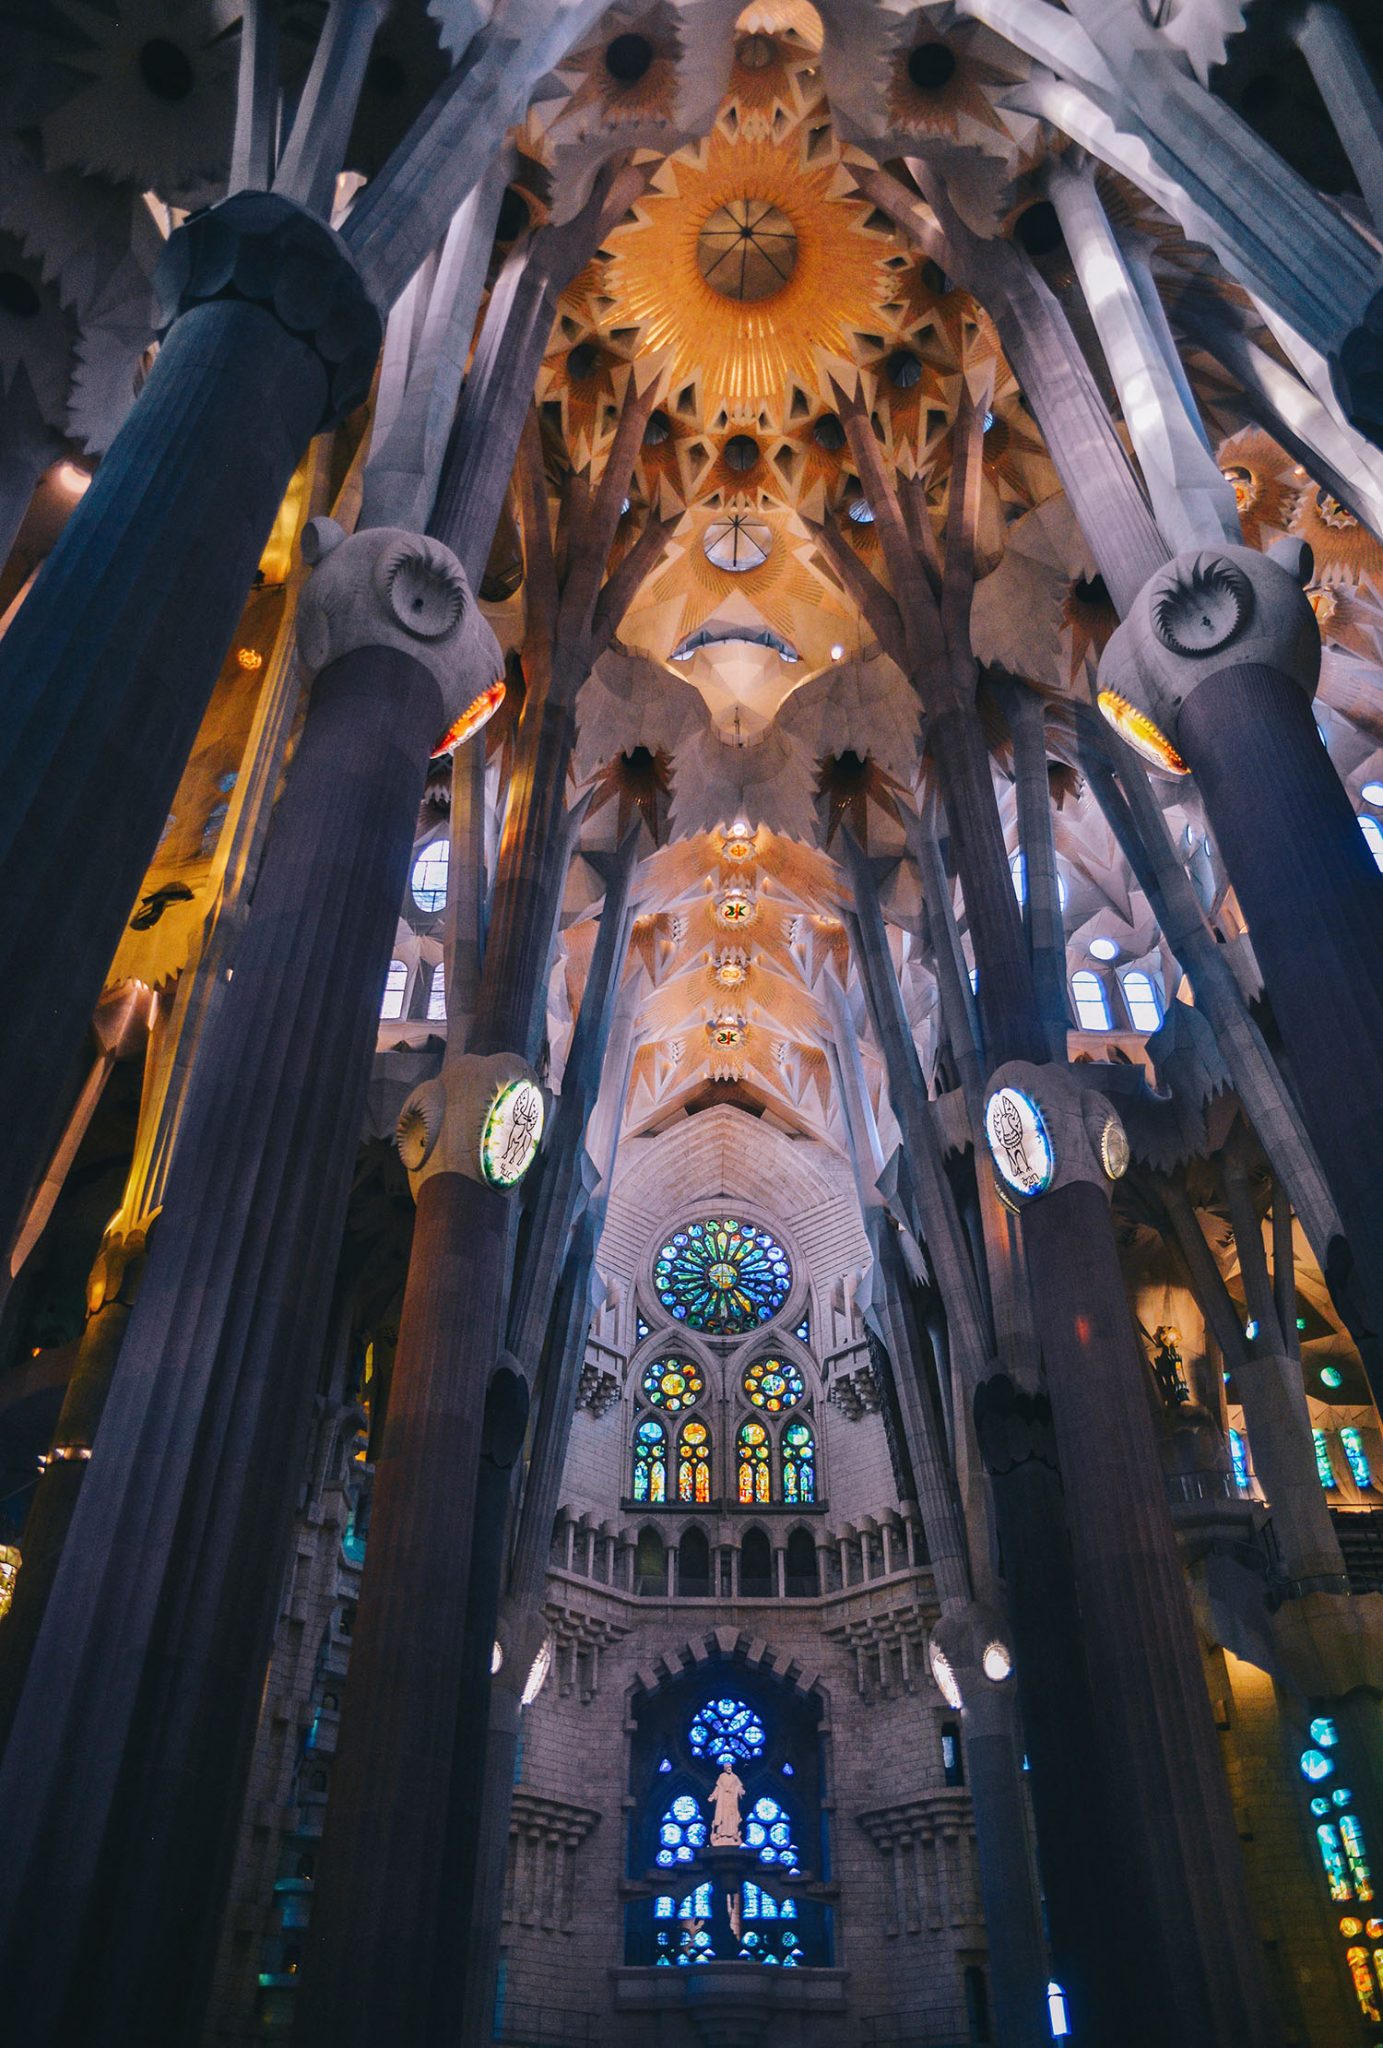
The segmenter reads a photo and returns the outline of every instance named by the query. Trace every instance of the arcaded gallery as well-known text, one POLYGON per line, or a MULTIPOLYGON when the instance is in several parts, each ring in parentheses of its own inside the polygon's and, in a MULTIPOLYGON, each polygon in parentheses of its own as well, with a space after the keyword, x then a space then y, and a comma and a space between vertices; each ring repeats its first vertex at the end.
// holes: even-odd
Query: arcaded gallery
POLYGON ((0 2042, 33 2048, 1383 2048, 1383 3, 1332 0, 0 0, 0 2042))

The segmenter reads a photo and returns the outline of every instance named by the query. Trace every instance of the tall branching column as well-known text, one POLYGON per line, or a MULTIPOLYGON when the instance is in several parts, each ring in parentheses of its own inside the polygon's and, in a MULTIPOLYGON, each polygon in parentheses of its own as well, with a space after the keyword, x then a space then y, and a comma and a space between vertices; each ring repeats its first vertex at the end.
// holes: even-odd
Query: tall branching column
POLYGON ((186 1106, 160 1223, 3 1765, 10 1875, 0 1930, 11 2001, 32 2040, 134 2044, 191 2031, 201 1975, 207 1967, 258 1702, 376 1029, 377 1007, 429 753, 439 731, 495 672, 499 653, 455 562, 437 543, 383 529, 344 540, 329 521, 314 535, 321 562, 299 608, 299 646, 319 677, 257 885, 255 909, 186 1106))
MULTIPOLYGON (((1194 1758, 1193 1783, 1219 1776, 1219 1800, 1138 1810, 1123 1835, 1130 1876, 1149 1913, 1134 2025, 1151 2043, 1177 2032, 1229 2048, 1222 2018, 1236 2003, 1264 2042, 1273 2037, 1243 1887, 1225 1876, 1237 1868, 1238 1851, 1156 1453, 1144 1413, 1146 1442, 1135 1442, 1151 1563, 1136 1600, 1119 1607, 1090 1601, 1087 1589, 1128 1546, 1116 1500, 1096 1488, 1078 1492, 1062 1459, 1090 1670, 1151 1702, 1136 1746, 1127 1740, 1132 1723, 1101 1717, 1095 1730, 1109 1792, 1148 1766, 1145 1744, 1159 1748, 1152 1776, 1173 1784, 1184 1757, 1194 1758), (1178 1862, 1185 1892, 1197 1900, 1195 1913, 1165 1896, 1166 1871, 1178 1862), (1150 1646, 1160 1631, 1169 1631, 1181 1660, 1165 1670, 1150 1646), (1144 1611, 1152 1597, 1170 1605, 1167 1614, 1144 1611), (1199 1692, 1185 1681, 1194 1663, 1199 1692)), ((862 400, 842 391, 839 405, 858 472, 874 512, 891 589, 868 576, 834 528, 821 529, 823 542, 885 646, 916 681, 974 945, 980 1010, 989 1063, 1045 1059, 1045 1047, 1025 936, 1019 923, 976 700, 976 671, 969 637, 983 408, 965 381, 955 425, 943 556, 929 522, 922 485, 889 479, 862 400)), ((1121 1289, 1116 1247, 1107 1208, 1080 1217, 1078 1231, 1098 1233, 1098 1245, 1087 1248, 1091 1282, 1120 1290, 1106 1301, 1111 1337, 1104 1358, 1111 1404, 1143 1403, 1142 1371, 1121 1289)), ((1075 1450, 1057 1407, 1063 1392, 1050 1346, 1061 1325, 1048 1319, 1046 1302, 1066 1300, 1078 1249, 1054 1226, 1031 1231, 1025 1217, 1024 1244, 1060 1439, 1075 1450)), ((1069 1768, 1068 1734, 1053 1727, 1050 1769, 1069 1768)), ((1040 1742, 1030 1724, 1030 1755, 1040 1742)))
POLYGON ((487 1389, 504 1345, 511 1242, 504 1193, 487 1181, 477 1150, 484 1105, 505 1076, 531 1073, 542 1035, 548 966, 572 842, 565 803, 578 691, 667 537, 655 516, 604 581, 636 454, 658 389, 647 367, 631 370, 623 410, 598 487, 571 476, 566 559, 555 556, 537 423, 531 421, 521 456, 525 495, 527 697, 522 715, 469 1044, 449 1041, 441 1076, 411 1097, 400 1126, 419 1206, 372 1510, 371 1532, 316 1898, 299 2030, 301 2041, 370 2047, 393 2032, 418 2043, 450 2040, 462 1999, 464 1960, 445 1912, 457 1789, 464 1766, 456 1751, 459 1720, 476 1718, 461 1689, 481 1420, 487 1389), (360 1897, 360 1870, 375 1875, 368 1899, 360 1897), (400 1913, 411 1934, 399 1941, 400 1913))
POLYGON ((8 909, 0 955, 13 987, 24 987, 51 930, 51 877, 62 868, 69 925, 64 972, 42 1002, 20 1005, 12 1016, 0 1080, 0 1112, 8 1138, 0 1168, 0 1239, 10 1242, 25 1198, 47 1158, 69 1102, 54 1065, 79 1058, 87 1022, 167 815, 272 521, 309 437, 366 395, 381 323, 342 245, 321 222, 283 198, 245 193, 191 220, 172 238, 164 261, 167 334, 141 395, 0 645, 0 693, 8 706, 0 755, 0 876, 8 909))

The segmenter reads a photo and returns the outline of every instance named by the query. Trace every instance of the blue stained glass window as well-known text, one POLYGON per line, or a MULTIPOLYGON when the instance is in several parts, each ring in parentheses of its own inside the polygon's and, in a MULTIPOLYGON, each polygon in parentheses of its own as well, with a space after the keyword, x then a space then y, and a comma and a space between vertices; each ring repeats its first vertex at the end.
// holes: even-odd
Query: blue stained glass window
POLYGON ((711 1335, 740 1335, 772 1319, 784 1305, 793 1280, 786 1252, 768 1232, 734 1218, 708 1218, 692 1223, 672 1236, 656 1255, 653 1278, 660 1302, 677 1319, 711 1335))
POLYGON ((799 1341, 806 1345, 810 1345, 810 1314, 809 1309, 803 1316, 801 1321, 796 1327, 794 1334, 799 1341))
POLYGON ((1339 1431, 1341 1443, 1354 1481, 1361 1488, 1371 1487, 1372 1482, 1370 1465, 1360 1432, 1355 1427, 1344 1427, 1339 1431))
POLYGON ((633 1498, 637 1501, 661 1504, 667 1499, 667 1456, 666 1435, 663 1424, 648 1416, 637 1427, 634 1441, 633 1498))
POLYGON ((1313 1439, 1317 1473, 1323 1488, 1334 1489, 1337 1484, 1331 1461, 1327 1434, 1324 1430, 1316 1429, 1313 1433, 1313 1439))
POLYGON ((1371 1901, 1374 1896, 1362 1824, 1355 1814, 1345 1813, 1340 1815, 1338 1822, 1339 1833, 1343 1843, 1356 1898, 1363 1902, 1371 1901))
POLYGON ((1309 1732, 1313 1742, 1323 1749, 1333 1748, 1338 1742, 1338 1731, 1333 1719, 1326 1717, 1318 1717, 1310 1723, 1309 1732))
POLYGON ((650 1333, 650 1326, 642 1315, 636 1312, 635 1325, 637 1342, 642 1343, 650 1333))
POLYGON ((1328 1823, 1321 1823, 1316 1830, 1318 1846, 1327 1878, 1330 1897, 1333 1903, 1344 1903, 1350 1901, 1354 1895, 1338 1833, 1335 1827, 1328 1823))
POLYGON ((812 1504, 815 1499, 815 1448, 812 1430, 806 1422, 799 1419, 788 1424, 782 1435, 782 1497, 785 1502, 812 1504))
POLYGON ((1308 1748, 1300 1755, 1300 1768, 1304 1777, 1313 1782, 1317 1782, 1331 1775, 1334 1769, 1334 1762, 1317 1748, 1308 1748))
POLYGON ((1243 1436, 1237 1430, 1231 1429, 1229 1433, 1229 1442, 1234 1479, 1237 1490, 1244 1494, 1250 1491, 1251 1483, 1247 1451, 1243 1436))
POLYGON ((656 1863, 664 1869, 692 1862, 708 1841, 708 1830, 697 1801, 690 1793, 682 1793, 675 1798, 665 1812, 659 1825, 656 1863))
POLYGON ((688 1744, 695 1757, 709 1759, 722 1767, 739 1762, 747 1762, 761 1755, 765 1746, 765 1730, 759 1716, 742 1701, 732 1698, 720 1698, 707 1703, 695 1714, 688 1733, 688 1744))
POLYGON ((765 1794, 755 1800, 743 1829, 745 1845, 757 1850, 762 1863, 795 1870, 798 1863, 798 1851, 792 1838, 790 1821, 785 1809, 769 1795, 765 1794))

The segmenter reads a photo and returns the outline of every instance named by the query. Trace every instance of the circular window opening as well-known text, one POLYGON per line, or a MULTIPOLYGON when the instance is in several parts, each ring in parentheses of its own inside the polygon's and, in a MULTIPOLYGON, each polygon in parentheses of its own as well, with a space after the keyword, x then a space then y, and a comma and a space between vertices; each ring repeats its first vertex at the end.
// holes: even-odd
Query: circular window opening
POLYGON ((1063 238, 1059 217, 1051 201, 1041 200, 1029 207, 1019 216, 1014 229, 1015 237, 1026 252, 1034 258, 1053 254, 1062 246, 1063 238))
POLYGON ((820 448, 829 453, 838 453, 845 448, 847 438, 843 423, 834 412, 822 414, 813 425, 813 439, 820 448))
POLYGON ((750 435, 734 435, 724 446, 724 458, 728 466, 737 473, 746 473, 758 462, 760 450, 758 444, 750 435))
POLYGON ((792 277, 797 261, 797 234, 788 218, 769 201, 753 198, 734 199, 711 214, 701 229, 697 245, 697 261, 703 279, 720 295, 749 304, 775 296, 792 277))
POLYGON ((586 381, 595 374, 600 362, 599 351, 592 342, 580 342, 569 351, 567 359, 567 371, 572 380, 578 382, 586 381))
POLYGON ((191 61, 179 46, 166 38, 153 38, 140 48, 138 61, 141 76, 150 93, 164 101, 175 102, 187 98, 194 88, 195 75, 191 61))
POLYGON ((922 366, 920 360, 909 350, 899 349, 889 355, 886 366, 887 375, 894 388, 901 391, 915 388, 922 378, 922 366))
POLYGON ((644 444, 648 446, 657 446, 665 444, 670 438, 672 429, 669 417, 662 409, 656 409, 649 417, 643 436, 644 444))
POLYGON ((622 34, 614 38, 605 50, 605 67, 610 77, 619 85, 631 85, 640 81, 648 71, 654 59, 654 48, 645 36, 632 32, 622 34))
POLYGON ((440 910, 446 903, 449 862, 449 841, 443 838, 431 842, 422 849, 414 863, 411 879, 411 890, 418 907, 425 912, 434 913, 440 910))
POLYGON ((943 88, 953 77, 957 67, 957 61, 953 52, 945 43, 929 42, 918 46, 910 53, 907 64, 908 76, 915 88, 923 92, 934 92, 943 88))
POLYGON ((767 560, 772 544, 772 530, 760 520, 737 514, 717 518, 707 527, 703 541, 703 552, 714 565, 732 574, 743 574, 760 566, 767 560))

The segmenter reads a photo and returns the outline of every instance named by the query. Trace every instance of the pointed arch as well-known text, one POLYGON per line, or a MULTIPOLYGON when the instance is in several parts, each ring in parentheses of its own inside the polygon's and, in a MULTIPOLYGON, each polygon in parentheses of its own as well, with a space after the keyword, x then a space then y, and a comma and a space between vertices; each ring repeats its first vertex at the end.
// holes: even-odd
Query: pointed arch
POLYGON ((804 1418, 795 1417, 784 1426, 780 1441, 781 1475, 781 1498, 786 1502, 802 1505, 812 1505, 817 1498, 815 1437, 811 1426, 804 1418))

